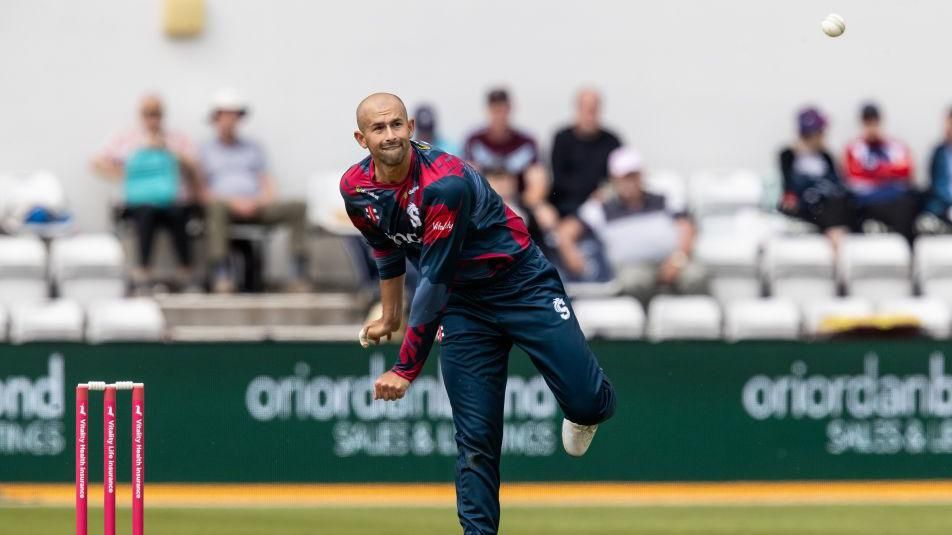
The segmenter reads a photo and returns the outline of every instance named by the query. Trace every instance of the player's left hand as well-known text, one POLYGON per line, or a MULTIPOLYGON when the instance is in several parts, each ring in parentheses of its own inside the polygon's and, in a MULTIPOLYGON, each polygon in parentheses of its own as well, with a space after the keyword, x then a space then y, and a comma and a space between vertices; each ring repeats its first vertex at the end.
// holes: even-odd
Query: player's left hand
POLYGON ((389 401, 401 399, 405 394, 410 384, 410 382, 391 371, 387 371, 378 377, 374 384, 374 399, 379 399, 389 401))

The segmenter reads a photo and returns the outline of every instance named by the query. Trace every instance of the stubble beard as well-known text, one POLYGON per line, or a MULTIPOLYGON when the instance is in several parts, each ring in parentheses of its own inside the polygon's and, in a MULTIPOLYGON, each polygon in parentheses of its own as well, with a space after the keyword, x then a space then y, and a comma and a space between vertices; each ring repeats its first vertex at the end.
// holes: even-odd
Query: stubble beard
POLYGON ((389 166, 397 166, 405 160, 408 150, 408 142, 402 141, 397 147, 386 150, 382 149, 375 155, 376 159, 382 164, 389 166))

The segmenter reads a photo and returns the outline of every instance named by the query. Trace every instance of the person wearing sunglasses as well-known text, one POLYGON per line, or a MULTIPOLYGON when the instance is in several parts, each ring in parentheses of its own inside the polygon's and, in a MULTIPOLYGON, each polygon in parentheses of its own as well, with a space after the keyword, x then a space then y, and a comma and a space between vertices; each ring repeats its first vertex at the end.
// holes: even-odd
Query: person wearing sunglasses
POLYGON ((175 287, 188 288, 193 287, 192 262, 189 239, 186 231, 188 202, 201 196, 197 172, 195 151, 188 137, 164 126, 164 107, 161 98, 153 93, 140 97, 138 110, 139 124, 113 137, 95 156, 92 163, 93 170, 101 177, 119 183, 122 187, 121 200, 123 216, 133 222, 138 243, 138 259, 131 273, 136 294, 148 294, 155 283, 151 266, 154 240, 157 229, 164 226, 172 236, 178 261, 175 287))

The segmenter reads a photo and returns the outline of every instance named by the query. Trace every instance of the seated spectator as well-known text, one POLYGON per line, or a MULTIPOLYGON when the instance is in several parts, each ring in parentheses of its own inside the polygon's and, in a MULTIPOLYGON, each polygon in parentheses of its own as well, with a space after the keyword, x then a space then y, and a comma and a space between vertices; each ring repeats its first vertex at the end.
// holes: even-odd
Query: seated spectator
POLYGON ((598 92, 592 89, 584 89, 578 93, 576 101, 576 116, 574 124, 559 131, 554 138, 551 155, 553 180, 549 194, 549 201, 557 210, 561 217, 575 214, 577 210, 605 180, 608 175, 607 163, 609 154, 621 145, 619 139, 611 132, 602 127, 600 119, 601 98, 598 92))
POLYGON ((925 212, 937 218, 936 224, 929 225, 934 232, 950 230, 948 225, 952 225, 952 110, 950 110, 946 118, 945 137, 934 149, 930 164, 930 186, 926 198, 925 212))
POLYGON ((594 236, 601 245, 605 256, 625 292, 646 302, 657 292, 674 292, 688 294, 702 293, 704 289, 704 276, 698 265, 690 261, 696 233, 694 224, 682 208, 669 205, 665 197, 644 191, 642 181, 642 164, 640 156, 631 149, 622 146, 611 153, 609 163, 613 195, 604 201, 595 195, 578 210, 578 216, 567 216, 559 225, 559 246, 563 268, 569 275, 569 280, 598 274, 598 255, 584 250, 578 246, 588 236, 594 236))
POLYGON ((781 212, 816 225, 829 237, 834 248, 838 248, 843 236, 857 224, 848 193, 833 159, 823 142, 827 121, 816 108, 806 108, 799 113, 797 119, 799 134, 797 142, 782 151, 779 158, 783 181, 783 195, 780 206, 781 212))
POLYGON ((192 144, 186 136, 178 132, 166 130, 163 126, 163 104, 157 95, 146 95, 140 100, 139 109, 141 124, 113 138, 94 158, 92 164, 94 171, 106 179, 121 181, 123 188, 122 198, 125 215, 134 222, 138 243, 138 264, 132 271, 132 277, 137 293, 145 293, 152 282, 151 262, 155 232, 160 225, 166 228, 172 235, 179 263, 178 284, 185 286, 192 285, 190 245, 186 231, 187 217, 186 205, 189 198, 196 199, 198 194, 197 168, 192 144), (191 187, 190 194, 183 186, 183 176, 191 187))
POLYGON ((913 174, 912 157, 909 150, 903 143, 886 137, 882 132, 880 110, 873 104, 865 104, 861 110, 862 136, 846 146, 847 185, 854 197, 861 222, 878 221, 890 230, 901 234, 911 242, 914 238, 915 221, 919 208, 919 199, 913 187, 913 174))
POLYGON ((455 155, 459 155, 459 149, 457 145, 440 134, 438 127, 437 117, 434 107, 428 104, 422 104, 416 109, 414 114, 415 128, 415 139, 427 143, 444 152, 455 155))
POLYGON ((511 110, 511 102, 508 92, 504 89, 498 88, 490 91, 487 97, 488 119, 487 126, 476 131, 469 136, 464 146, 464 158, 476 168, 485 174, 491 171, 504 171, 517 179, 518 204, 525 208, 534 209, 545 200, 548 187, 548 180, 544 166, 540 162, 537 143, 531 136, 513 127, 510 122, 511 110))
POLYGON ((201 146, 200 154, 202 169, 206 177, 209 194, 207 209, 208 256, 212 269, 212 288, 218 293, 227 293, 234 290, 233 278, 227 262, 229 238, 229 227, 232 222, 271 225, 286 225, 290 228, 293 257, 291 291, 302 291, 309 288, 306 234, 306 207, 302 201, 276 201, 274 179, 270 174, 262 147, 254 141, 238 136, 238 126, 249 110, 244 101, 232 91, 224 90, 214 97, 211 118, 217 137, 201 146))

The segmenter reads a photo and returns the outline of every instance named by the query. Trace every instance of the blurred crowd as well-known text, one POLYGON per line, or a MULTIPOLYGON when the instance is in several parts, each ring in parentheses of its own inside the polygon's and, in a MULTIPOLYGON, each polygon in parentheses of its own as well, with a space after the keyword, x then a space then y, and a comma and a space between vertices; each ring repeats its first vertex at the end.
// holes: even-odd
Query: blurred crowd
POLYGON ((234 90, 223 90, 214 96, 209 112, 213 135, 197 147, 185 134, 164 126, 164 102, 156 95, 146 95, 140 100, 138 125, 118 134, 94 155, 92 167, 102 178, 121 182, 122 196, 117 218, 132 222, 137 242, 137 260, 131 275, 136 294, 148 293, 155 282, 151 268, 156 231, 164 227, 172 236, 179 267, 175 288, 187 291, 201 290, 204 283, 195 278, 189 222, 198 217, 204 222, 204 252, 210 275, 208 284, 217 294, 235 291, 235 270, 228 252, 232 234, 229 227, 234 224, 253 224, 289 227, 291 236, 292 272, 288 289, 293 291, 309 290, 306 209, 304 201, 278 201, 275 196, 275 180, 270 172, 264 149, 259 143, 240 134, 239 125, 250 110, 248 104, 234 90))
MULTIPOLYGON (((417 139, 462 157, 483 174, 508 205, 526 220, 534 238, 569 283, 615 283, 625 293, 645 301, 657 293, 704 293, 704 269, 691 259, 698 228, 683 199, 670 198, 645 186, 646 165, 639 153, 602 124, 602 97, 596 89, 586 88, 576 93, 573 121, 557 132, 549 145, 548 158, 543 157, 538 140, 512 123, 513 100, 507 89, 494 88, 485 96, 486 122, 457 145, 441 134, 436 108, 425 103, 413 110, 417 139)), ((173 238, 179 266, 176 288, 190 291, 205 288, 224 293, 235 291, 236 269, 229 254, 231 226, 245 224, 288 227, 291 236, 290 291, 310 289, 305 202, 276 200, 275 185, 262 144, 241 134, 240 125, 251 109, 238 93, 224 89, 212 98, 208 119, 212 128, 208 139, 197 146, 185 135, 165 125, 163 101, 154 94, 140 98, 137 125, 113 138, 93 157, 96 174, 122 184, 122 199, 116 218, 130 223, 136 237, 138 255, 131 279, 140 293, 147 293, 154 282, 151 267, 156 230, 164 227, 173 238), (197 217, 203 221, 204 252, 209 268, 208 280, 196 281, 189 223, 197 217)), ((783 190, 777 209, 783 214, 809 223, 828 236, 835 249, 849 232, 892 231, 912 241, 919 232, 938 233, 952 229, 952 111, 943 137, 931 158, 929 187, 923 192, 915 187, 913 160, 906 144, 886 134, 882 109, 872 102, 860 108, 857 136, 840 152, 830 150, 824 138, 828 120, 821 111, 810 106, 796 114, 796 139, 778 155, 783 190)))

